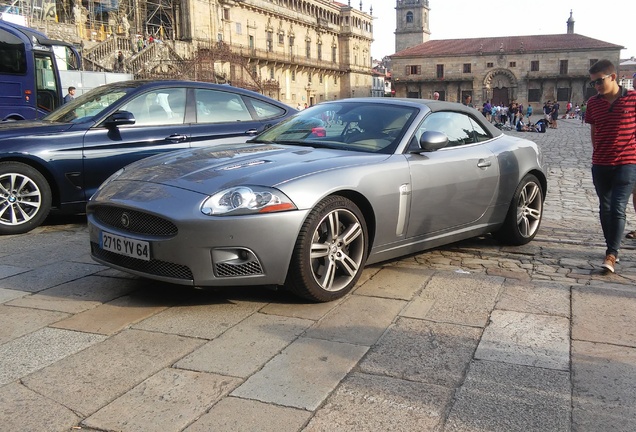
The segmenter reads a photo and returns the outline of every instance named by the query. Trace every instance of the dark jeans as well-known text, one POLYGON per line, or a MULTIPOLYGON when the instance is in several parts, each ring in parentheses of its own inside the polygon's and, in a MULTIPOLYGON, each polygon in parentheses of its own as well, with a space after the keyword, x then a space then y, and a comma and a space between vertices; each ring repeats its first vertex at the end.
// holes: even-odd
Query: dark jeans
POLYGON ((626 206, 633 191, 636 180, 636 164, 628 164, 614 166, 592 165, 592 171, 593 181, 600 204, 600 219, 607 248, 606 254, 612 254, 617 258, 625 226, 626 216, 626 206))

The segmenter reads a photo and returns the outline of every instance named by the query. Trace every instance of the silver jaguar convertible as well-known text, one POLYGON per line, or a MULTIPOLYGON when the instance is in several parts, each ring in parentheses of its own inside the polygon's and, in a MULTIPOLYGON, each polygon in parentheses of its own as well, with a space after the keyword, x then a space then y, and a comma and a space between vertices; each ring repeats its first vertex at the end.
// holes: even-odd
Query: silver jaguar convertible
POLYGON ((541 223, 547 182, 539 149, 529 140, 508 136, 488 123, 478 110, 455 103, 414 99, 368 98, 339 100, 316 105, 271 128, 245 144, 215 145, 170 153, 141 160, 113 174, 98 190, 87 205, 92 257, 100 263, 148 278, 191 286, 279 285, 313 301, 329 301, 345 295, 354 287, 365 265, 489 233, 504 244, 521 245, 533 240, 541 223))

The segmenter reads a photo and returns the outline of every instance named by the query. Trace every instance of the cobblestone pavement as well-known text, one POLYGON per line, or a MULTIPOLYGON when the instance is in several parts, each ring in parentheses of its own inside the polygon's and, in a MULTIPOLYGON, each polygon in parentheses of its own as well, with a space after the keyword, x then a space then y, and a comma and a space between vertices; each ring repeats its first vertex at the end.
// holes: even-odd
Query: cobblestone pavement
MULTIPOLYGON (((253 288, 198 291, 142 280, 91 262, 85 222, 82 218, 51 219, 49 224, 27 235, 0 237, 0 430, 16 431, 436 431, 635 431, 636 415, 636 241, 626 240, 615 275, 603 275, 598 268, 605 253, 589 167, 590 152, 589 127, 575 120, 561 120, 557 131, 519 134, 539 142, 549 166, 549 187, 541 232, 531 244, 518 248, 502 247, 486 236, 367 268, 355 292, 339 301, 326 304, 306 304, 283 292, 253 288)), ((636 216, 630 210, 628 226, 636 229, 636 216)))

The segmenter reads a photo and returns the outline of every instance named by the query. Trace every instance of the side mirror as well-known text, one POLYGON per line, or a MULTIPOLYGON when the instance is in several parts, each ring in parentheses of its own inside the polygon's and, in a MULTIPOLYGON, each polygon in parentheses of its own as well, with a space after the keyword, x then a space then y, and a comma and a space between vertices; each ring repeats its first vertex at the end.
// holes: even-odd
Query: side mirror
POLYGON ((127 111, 118 111, 108 116, 104 123, 105 127, 116 127, 126 125, 130 125, 135 124, 136 120, 134 116, 131 112, 127 111))
POLYGON ((426 131, 421 134, 419 145, 419 149, 416 149, 414 152, 418 153, 423 151, 426 152, 430 152, 438 150, 447 146, 449 141, 448 137, 443 133, 436 131, 426 131))

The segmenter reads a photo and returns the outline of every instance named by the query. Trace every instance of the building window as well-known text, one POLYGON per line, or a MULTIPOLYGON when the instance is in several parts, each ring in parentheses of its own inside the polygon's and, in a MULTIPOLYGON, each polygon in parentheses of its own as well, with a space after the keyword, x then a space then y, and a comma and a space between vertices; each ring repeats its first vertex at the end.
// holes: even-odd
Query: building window
POLYGON ((338 77, 336 76, 334 76, 334 84, 338 84, 338 77))
POLYGON ((471 64, 469 63, 464 63, 463 66, 463 73, 471 73, 471 64))
POLYGON ((332 62, 334 62, 334 64, 337 60, 337 48, 334 44, 334 46, 332 46, 332 62))
POLYGON ((311 42, 310 40, 306 40, 306 58, 311 58, 311 42))
POLYGON ((250 49, 254 49, 255 48, 254 43, 254 36, 252 35, 250 35, 248 41, 249 47, 250 49))
POLYGON ((317 45, 317 58, 318 60, 322 60, 322 45, 323 44, 319 43, 317 45))
POLYGON ((223 11, 223 19, 226 20, 230 20, 230 9, 228 8, 224 8, 223 11))
POLYGON ((270 68, 269 71, 269 76, 271 80, 274 80, 275 75, 274 74, 274 68, 270 68))
POLYGON ((589 63, 590 69, 597 61, 598 63, 598 59, 590 59, 589 63))
POLYGON ((222 33, 218 33, 217 36, 217 41, 219 42, 223 42, 223 35, 222 33))
POLYGON ((296 81, 296 70, 291 70, 291 81, 294 82, 296 81))
POLYGON ((406 68, 406 75, 420 75, 421 73, 421 65, 407 65, 406 68))
POLYGON ((410 11, 406 13, 406 22, 409 23, 413 23, 413 13, 410 11))
POLYGON ((516 63, 515 61, 511 61, 510 63, 509 61, 509 67, 514 68, 512 67, 516 67, 516 63))
POLYGON ((284 32, 283 34, 282 32, 278 34, 278 44, 280 45, 284 45, 284 32))
POLYGON ((443 64, 440 64, 436 65, 436 76, 439 80, 440 79, 444 77, 444 66, 443 64))
POLYGON ((570 101, 570 88, 557 88, 557 101, 570 101))
MULTIPOLYGON (((568 60, 560 60, 560 72, 558 72, 562 75, 566 75, 568 72, 568 60)), ((566 100, 564 99, 559 99, 562 100, 566 100)))
POLYGON ((268 52, 272 52, 273 50, 273 34, 271 31, 267 31, 266 34, 266 48, 268 52))
POLYGON ((541 93, 541 89, 529 89, 528 92, 528 102, 540 102, 541 93))
POLYGON ((312 82, 312 75, 310 72, 308 75, 308 83, 311 84, 312 82))
POLYGON ((235 28, 236 26, 236 34, 241 35, 242 33, 242 24, 239 22, 237 22, 235 28))
POLYGON ((487 62, 487 68, 492 68, 494 67, 494 63, 492 62, 487 62))
POLYGON ((323 81, 323 74, 319 74, 319 83, 321 83, 322 85, 323 81))
POLYGON ((540 65, 539 60, 534 60, 536 61, 531 61, 531 71, 535 71, 535 72, 540 70, 540 65))
POLYGON ((293 36, 289 36, 289 55, 292 56, 293 56, 293 52, 294 46, 295 37, 293 36))

